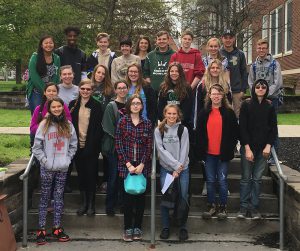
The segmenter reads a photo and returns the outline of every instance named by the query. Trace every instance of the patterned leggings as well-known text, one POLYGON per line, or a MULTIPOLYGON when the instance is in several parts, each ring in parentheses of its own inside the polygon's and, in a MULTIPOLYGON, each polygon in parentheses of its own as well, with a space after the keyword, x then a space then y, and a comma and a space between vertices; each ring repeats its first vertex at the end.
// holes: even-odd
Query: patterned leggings
POLYGON ((49 171, 45 170, 45 168, 41 166, 40 170, 41 184, 41 193, 39 209, 39 228, 45 228, 46 224, 46 219, 48 202, 50 198, 52 187, 53 184, 54 188, 53 195, 54 201, 54 219, 53 226, 60 226, 61 220, 61 216, 63 209, 64 203, 63 199, 65 183, 66 182, 67 172, 49 171))

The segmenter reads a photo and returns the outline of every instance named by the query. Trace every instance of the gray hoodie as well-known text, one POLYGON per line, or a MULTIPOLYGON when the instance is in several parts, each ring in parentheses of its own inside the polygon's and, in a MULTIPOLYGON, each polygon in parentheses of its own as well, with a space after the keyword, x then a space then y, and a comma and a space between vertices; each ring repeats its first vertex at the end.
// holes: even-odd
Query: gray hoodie
POLYGON ((76 152, 77 148, 77 138, 75 130, 71 122, 69 122, 71 129, 71 138, 57 137, 57 129, 54 125, 50 125, 46 134, 43 134, 44 126, 46 121, 42 121, 39 126, 36 133, 35 137, 34 144, 32 151, 34 155, 40 162, 41 166, 45 167, 46 170, 51 171, 56 171, 67 172, 72 159, 76 152))
POLYGON ((268 54, 264 59, 260 59, 258 56, 256 60, 256 69, 255 71, 256 73, 254 77, 253 64, 251 66, 249 72, 248 79, 248 83, 251 89, 254 82, 258 79, 263 79, 267 81, 269 86, 269 97, 273 97, 274 98, 278 97, 279 91, 283 84, 281 69, 280 65, 276 59, 275 61, 275 65, 273 68, 271 64, 272 64, 273 59, 274 60, 271 54, 268 54))
POLYGON ((179 142, 179 138, 177 134, 178 126, 181 123, 179 122, 170 127, 166 124, 166 128, 168 128, 168 131, 164 133, 163 141, 162 142, 161 134, 158 128, 156 128, 154 134, 155 138, 155 142, 158 153, 160 165, 166 169, 172 172, 176 170, 182 165, 184 169, 188 169, 189 160, 188 156, 189 152, 189 137, 187 128, 185 126, 183 133, 181 137, 181 143, 179 142))

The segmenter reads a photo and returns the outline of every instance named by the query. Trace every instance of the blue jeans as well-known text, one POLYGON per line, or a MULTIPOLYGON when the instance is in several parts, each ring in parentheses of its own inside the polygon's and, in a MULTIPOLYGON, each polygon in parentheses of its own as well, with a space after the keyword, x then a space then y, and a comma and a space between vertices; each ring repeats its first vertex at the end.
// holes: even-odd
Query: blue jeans
POLYGON ((257 209, 259 206, 259 198, 261 185, 261 181, 267 162, 267 160, 262 156, 262 151, 256 152, 253 151, 254 157, 254 162, 251 162, 246 159, 245 152, 245 148, 243 145, 241 148, 241 159, 242 175, 240 183, 240 207, 248 209, 257 209))
POLYGON ((28 100, 29 104, 29 108, 31 112, 31 116, 32 115, 36 107, 41 104, 43 95, 38 92, 34 90, 33 90, 29 99, 28 100))
POLYGON ((108 160, 108 174, 107 187, 106 206, 106 210, 114 210, 112 209, 116 206, 118 199, 118 178, 117 159, 117 154, 115 151, 114 153, 110 153, 107 158, 108 160))
POLYGON ((228 184, 227 180, 228 168, 228 162, 222 161, 220 160, 218 156, 207 154, 205 165, 205 169, 207 181, 207 191, 208 203, 211 204, 216 204, 216 200, 215 196, 216 192, 216 181, 218 181, 219 187, 220 206, 221 205, 227 205, 228 184))
MULTIPOLYGON (((181 195, 183 199, 188 200, 189 194, 188 195, 189 183, 189 169, 187 166, 187 168, 183 170, 180 174, 180 185, 181 195)), ((168 228, 170 227, 169 216, 169 208, 162 206, 161 207, 162 227, 164 228, 168 228)), ((170 172, 165 169, 166 168, 161 167, 160 170, 160 180, 161 188, 163 187, 167 173, 169 172, 171 174, 170 172)), ((182 228, 186 228, 185 223, 183 226, 179 226, 182 228)))

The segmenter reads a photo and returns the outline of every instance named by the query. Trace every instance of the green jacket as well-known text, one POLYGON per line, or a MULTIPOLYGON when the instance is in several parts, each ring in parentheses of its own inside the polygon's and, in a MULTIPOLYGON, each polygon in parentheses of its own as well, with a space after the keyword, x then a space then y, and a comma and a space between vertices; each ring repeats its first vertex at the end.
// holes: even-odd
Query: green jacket
MULTIPOLYGON (((30 97, 33 89, 35 88, 42 94, 43 94, 45 86, 45 84, 41 77, 38 73, 36 69, 37 58, 37 54, 35 51, 30 58, 28 69, 29 71, 29 79, 27 85, 26 91, 28 98, 30 97)), ((56 67, 56 71, 51 80, 51 82, 57 83, 58 84, 60 82, 59 71, 61 65, 59 56, 53 53, 52 52, 53 62, 56 67)))
POLYGON ((146 58, 143 70, 144 78, 150 78, 152 88, 158 92, 160 88, 161 83, 162 83, 167 72, 168 67, 171 55, 176 52, 169 48, 166 52, 161 52, 160 53, 159 48, 156 48, 148 54, 146 58))

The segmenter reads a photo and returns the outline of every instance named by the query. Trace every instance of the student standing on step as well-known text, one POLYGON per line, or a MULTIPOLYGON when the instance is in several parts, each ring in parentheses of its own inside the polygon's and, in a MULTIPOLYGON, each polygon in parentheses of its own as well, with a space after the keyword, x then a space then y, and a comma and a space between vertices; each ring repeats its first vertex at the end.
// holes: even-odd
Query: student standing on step
POLYGON ((120 183, 118 178, 117 159, 117 153, 115 149, 115 133, 118 123, 120 119, 125 113, 125 104, 126 98, 128 91, 128 82, 124 81, 117 81, 114 86, 116 95, 116 99, 108 103, 104 112, 102 123, 104 134, 102 141, 102 154, 107 157, 108 161, 108 176, 107 185, 106 208, 106 214, 109 216, 114 216, 115 212, 114 208, 116 207, 118 202, 123 209, 123 196, 124 191, 123 184, 120 183))
POLYGON ((87 77, 86 70, 86 56, 84 52, 80 49, 79 49, 77 44, 78 38, 80 34, 80 29, 77 27, 66 27, 64 30, 67 42, 67 45, 59 47, 55 51, 56 54, 60 56, 61 66, 67 65, 71 65, 74 72, 74 85, 78 85, 81 80, 81 79, 85 79, 87 77))
POLYGON ((185 76, 188 83, 191 87, 193 89, 194 89, 202 78, 204 73, 205 69, 203 62, 202 63, 201 53, 198 49, 192 48, 191 47, 193 40, 194 36, 192 32, 188 30, 187 30, 182 33, 181 38, 181 48, 171 56, 170 61, 169 63, 176 62, 181 64, 184 70, 185 76))
POLYGON ((157 33, 156 40, 156 45, 157 47, 147 55, 145 63, 143 70, 143 74, 145 78, 146 82, 150 83, 152 87, 156 92, 158 95, 158 93, 160 86, 164 79, 164 77, 167 71, 171 55, 175 52, 169 47, 169 33, 166 31, 161 31, 157 33))
POLYGON ((138 95, 142 98, 143 102, 143 106, 142 115, 145 118, 149 119, 152 122, 153 128, 156 122, 157 110, 157 103, 156 99, 155 92, 152 87, 145 82, 143 78, 141 66, 135 63, 132 64, 127 67, 126 81, 128 82, 129 86, 128 97, 131 97, 133 95, 138 95))
MULTIPOLYGON (((250 67, 248 78, 249 87, 251 88, 256 79, 264 79, 268 82, 269 90, 268 95, 268 99, 272 101, 272 105, 274 106, 276 114, 278 113, 278 107, 282 104, 280 98, 281 94, 281 89, 283 85, 283 81, 281 72, 281 68, 279 62, 275 59, 274 59, 272 55, 268 53, 269 47, 269 42, 264 39, 260 39, 257 43, 256 49, 258 56, 255 61, 250 67)), ((274 145, 276 152, 278 152, 279 142, 279 138, 277 134, 274 145)), ((267 163, 274 165, 275 162, 271 155, 269 162, 267 163)))
POLYGON ((59 91, 58 95, 64 102, 67 106, 69 105, 70 101, 71 101, 78 98, 79 92, 78 86, 74 85, 73 83, 74 77, 74 73, 71 65, 65 65, 60 68, 60 75, 61 83, 57 86, 59 87, 59 91))
MULTIPOLYGON (((178 185, 180 186, 179 192, 180 192, 178 201, 181 201, 186 204, 187 212, 189 207, 188 197, 189 183, 189 156, 188 158, 189 150, 189 136, 187 128, 181 124, 182 114, 179 108, 176 104, 168 104, 163 111, 163 120, 155 130, 154 134, 155 136, 155 141, 159 158, 160 167, 160 183, 162 188, 168 173, 172 175, 176 179, 179 179, 178 185), (180 136, 178 130, 182 130, 180 136)), ((161 204, 162 230, 160 237, 162 239, 168 239, 170 234, 170 229, 169 208, 161 204)), ((187 213, 180 222, 179 239, 180 241, 184 241, 188 239, 188 234, 186 226, 187 217, 187 213)), ((178 182, 175 179, 173 182, 178 182)))
POLYGON ((267 81, 263 79, 259 79, 254 82, 251 91, 251 98, 244 101, 242 105, 239 119, 240 125, 241 155, 241 161, 242 175, 240 185, 240 210, 237 217, 240 218, 244 218, 249 215, 256 219, 260 219, 261 217, 259 211, 259 199, 262 176, 267 164, 267 160, 270 156, 271 148, 275 141, 277 134, 277 120, 274 106, 271 103, 267 98, 269 93, 269 85, 267 81))
POLYGON ((181 120, 182 124, 186 126, 187 128, 191 129, 192 103, 193 105, 192 95, 192 91, 191 87, 187 83, 182 65, 176 62, 174 62, 169 65, 165 79, 160 88, 158 100, 158 118, 161 122, 164 117, 164 113, 163 113, 165 106, 169 104, 173 104, 178 105, 183 113, 183 117, 181 120))
POLYGON ((122 55, 119 57, 113 60, 112 65, 111 75, 111 79, 113 84, 118 81, 120 80, 124 80, 127 72, 128 66, 134 63, 141 65, 141 60, 138 56, 131 54, 132 50, 132 41, 130 38, 126 37, 120 41, 120 47, 122 55))
POLYGON ((151 45, 149 37, 142 35, 140 35, 136 45, 135 52, 134 54, 140 57, 141 61, 141 65, 142 69, 143 69, 145 62, 147 54, 151 51, 151 45))
POLYGON ((92 53, 87 59, 87 73, 89 77, 92 73, 96 65, 100 64, 105 66, 109 71, 109 76, 110 74, 112 61, 116 58, 117 58, 116 54, 109 49, 109 40, 110 36, 106 33, 99 33, 96 38, 96 43, 98 47, 98 49, 93 52, 92 53))
POLYGON ((226 57, 228 61, 228 67, 230 74, 230 82, 232 93, 232 98, 233 108, 238 119, 239 115, 240 109, 243 98, 245 92, 248 87, 247 80, 247 76, 246 59, 244 53, 235 46, 236 37, 234 32, 228 29, 223 32, 222 39, 223 46, 220 51, 222 55, 226 57))
POLYGON ((47 103, 49 114, 40 124, 37 130, 32 151, 35 157, 39 160, 40 164, 41 188, 41 194, 39 208, 39 229, 37 233, 37 244, 42 245, 46 243, 46 223, 47 207, 51 192, 53 187, 54 209, 54 216, 52 234, 59 241, 64 242, 69 241, 69 236, 64 231, 61 225, 61 217, 63 210, 63 197, 68 168, 75 153, 77 148, 77 138, 75 130, 72 124, 66 118, 64 110, 64 103, 59 97, 55 97, 47 103))
POLYGON ((81 205, 77 212, 78 217, 86 214, 92 217, 95 213, 95 197, 98 168, 98 159, 101 147, 102 132, 102 128, 101 124, 102 120, 102 115, 101 104, 92 97, 92 88, 93 86, 91 80, 85 79, 80 82, 79 87, 79 95, 78 99, 71 101, 69 106, 72 117, 72 121, 78 137, 78 148, 74 159, 78 175, 80 195, 81 197, 81 205))
POLYGON ((59 69, 61 64, 60 59, 54 52, 54 42, 52 36, 46 35, 40 39, 37 51, 33 53, 30 59, 28 68, 29 70, 29 77, 28 82, 26 88, 26 94, 28 99, 29 105, 30 110, 32 115, 36 107, 41 104, 44 90, 46 83, 50 82, 54 82, 55 84, 59 84, 59 69))
POLYGON ((227 198, 228 188, 227 177, 229 161, 234 158, 234 150, 237 142, 238 134, 238 126, 236 117, 227 100, 224 89, 221 85, 215 84, 209 88, 204 107, 199 114, 196 131, 197 152, 200 160, 205 161, 205 170, 207 182, 208 208, 202 215, 203 218, 208 219, 216 215, 221 220, 227 218, 227 198), (219 186, 219 202, 216 201, 216 181, 219 186))
MULTIPOLYGON (((107 105, 112 99, 114 95, 114 90, 109 73, 109 71, 107 67, 103 65, 99 64, 97 65, 96 65, 93 71, 91 78, 93 86, 93 93, 92 95, 94 99, 98 101, 101 105, 102 112, 103 110, 104 112, 107 105)), ((100 192, 102 193, 106 193, 107 188, 108 170, 108 161, 106 156, 103 156, 103 178, 102 183, 100 186, 100 192)))
MULTIPOLYGON (((126 103, 126 115, 123 116, 119 122, 115 136, 115 145, 118 156, 118 166, 119 176, 124 179, 130 174, 143 174, 146 178, 150 175, 151 169, 151 164, 152 142, 153 136, 152 125, 150 121, 142 116, 143 106, 143 101, 141 97, 137 95, 132 95, 126 103)), ((123 237, 124 241, 140 240, 142 237, 142 223, 145 205, 145 193, 134 195, 125 192, 124 197, 124 233, 123 237)))

